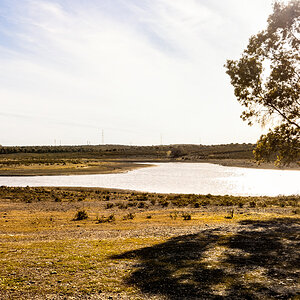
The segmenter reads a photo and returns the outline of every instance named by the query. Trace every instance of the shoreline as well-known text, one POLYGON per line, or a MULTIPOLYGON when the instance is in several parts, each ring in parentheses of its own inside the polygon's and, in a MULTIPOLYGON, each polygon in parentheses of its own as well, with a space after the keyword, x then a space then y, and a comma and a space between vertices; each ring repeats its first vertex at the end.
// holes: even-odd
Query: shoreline
POLYGON ((300 165, 297 165, 297 163, 294 163, 289 166, 279 167, 276 166, 272 163, 264 163, 258 164, 254 161, 253 160, 239 159, 209 159, 200 162, 205 162, 215 164, 217 164, 228 167, 233 167, 248 168, 257 169, 286 170, 293 170, 300 171, 300 165))
POLYGON ((165 160, 159 159, 155 160, 147 159, 142 159, 136 160, 113 160, 101 161, 96 164, 78 164, 74 166, 53 166, 43 165, 29 167, 25 166, 11 168, 4 170, 0 170, 0 177, 21 177, 44 176, 56 176, 79 175, 87 175, 108 174, 125 173, 134 170, 147 167, 152 167, 151 163, 206 163, 215 164, 228 167, 248 168, 257 169, 286 170, 300 171, 300 166, 295 163, 290 165, 291 166, 277 167, 271 163, 263 163, 259 165, 255 161, 248 159, 214 159, 192 160, 165 160))
POLYGON ((46 176, 57 176, 80 175, 87 175, 108 174, 125 173, 133 170, 142 168, 151 167, 151 165, 144 163, 138 163, 122 161, 116 162, 102 162, 102 165, 96 166, 90 166, 67 168, 39 168, 33 169, 35 168, 29 169, 31 168, 24 169, 18 168, 6 170, 0 170, 0 177, 23 177, 46 176))

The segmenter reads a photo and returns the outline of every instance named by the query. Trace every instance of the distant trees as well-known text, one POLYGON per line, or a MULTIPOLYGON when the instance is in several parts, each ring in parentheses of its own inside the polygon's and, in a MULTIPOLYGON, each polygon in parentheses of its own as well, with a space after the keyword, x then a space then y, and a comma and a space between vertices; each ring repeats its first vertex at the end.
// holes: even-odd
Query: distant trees
POLYGON ((285 5, 277 1, 273 5, 273 12, 268 19, 268 25, 266 29, 251 37, 247 47, 239 60, 227 60, 226 67, 226 73, 230 76, 236 98, 245 108, 241 116, 250 126, 254 121, 264 125, 268 123, 274 127, 265 135, 261 136, 254 151, 255 157, 258 161, 274 160, 276 164, 287 164, 292 161, 299 160, 300 152, 300 49, 300 0, 294 0, 285 5))

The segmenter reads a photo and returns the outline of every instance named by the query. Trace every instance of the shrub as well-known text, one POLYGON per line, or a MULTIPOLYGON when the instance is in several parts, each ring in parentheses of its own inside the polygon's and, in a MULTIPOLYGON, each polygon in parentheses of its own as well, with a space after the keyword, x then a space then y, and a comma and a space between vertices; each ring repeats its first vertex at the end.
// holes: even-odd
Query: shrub
POLYGON ((300 214, 300 209, 294 209, 296 210, 292 210, 292 213, 296 214, 300 214))
POLYGON ((255 201, 251 201, 249 204, 249 207, 253 208, 256 207, 256 202, 255 201))
POLYGON ((233 206, 233 202, 231 200, 227 199, 223 199, 220 203, 221 206, 233 206))
POLYGON ((186 212, 184 213, 182 213, 183 220, 191 220, 191 214, 186 212))
POLYGON ((54 200, 56 202, 61 202, 61 197, 60 199, 57 195, 54 200))
POLYGON ((162 207, 167 207, 169 204, 169 202, 167 201, 161 201, 160 203, 162 207))
POLYGON ((128 205, 122 202, 120 202, 115 205, 117 205, 119 209, 127 209, 128 207, 128 205))
POLYGON ((135 218, 135 215, 131 213, 126 214, 128 215, 123 216, 123 220, 131 220, 135 218))
POLYGON ((234 214, 234 210, 232 210, 234 209, 230 210, 227 216, 224 217, 227 219, 232 219, 234 214))
POLYGON ((155 199, 151 199, 151 201, 150 201, 153 206, 156 204, 156 200, 155 199))
POLYGON ((83 220, 88 218, 88 215, 86 211, 84 210, 81 210, 77 211, 75 215, 73 220, 76 221, 83 220))
POLYGON ((110 223, 115 221, 115 217, 114 214, 112 214, 110 215, 106 217, 107 216, 102 216, 99 218, 97 218, 97 223, 110 223))
POLYGON ((130 201, 127 203, 128 207, 133 207, 138 205, 138 202, 136 201, 130 201))
POLYGON ((176 220, 178 215, 177 212, 173 212, 175 213, 170 213, 170 217, 172 220, 176 220))
POLYGON ((113 207, 115 205, 112 203, 107 203, 105 206, 106 209, 109 209, 113 207))
POLYGON ((143 195, 138 195, 136 198, 136 200, 141 201, 146 201, 148 199, 147 194, 141 194, 143 195))
POLYGON ((210 200, 206 199, 202 199, 204 200, 201 200, 201 205, 204 206, 210 205, 210 200))
POLYGON ((148 208, 148 205, 143 202, 141 202, 138 204, 138 208, 148 208))

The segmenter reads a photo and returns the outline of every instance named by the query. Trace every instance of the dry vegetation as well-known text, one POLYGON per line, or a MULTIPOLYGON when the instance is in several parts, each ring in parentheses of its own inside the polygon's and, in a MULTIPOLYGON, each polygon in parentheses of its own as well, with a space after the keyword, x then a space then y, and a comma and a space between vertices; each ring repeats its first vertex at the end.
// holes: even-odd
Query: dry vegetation
POLYGON ((229 196, 156 194, 117 190, 70 188, 17 188, 0 187, 0 299, 57 299, 61 298, 116 299, 222 299, 296 299, 300 292, 299 279, 299 235, 300 221, 299 196, 281 197, 233 197, 229 196))
MULTIPOLYGON (((15 147, 0 147, 0 176, 25 176, 48 175, 63 175, 113 173, 120 172, 125 172, 133 169, 147 166, 146 162, 167 162, 172 161, 195 162, 204 162, 215 163, 227 166, 231 166, 257 168, 275 168, 272 163, 266 163, 259 165, 254 161, 252 151, 255 145, 249 144, 229 144, 225 145, 214 145, 210 146, 198 145, 179 145, 157 146, 133 146, 111 145, 87 146, 37 146, 15 147), (143 166, 134 162, 144 162, 143 166)), ((296 162, 291 164, 288 168, 299 169, 300 165, 296 162)))
POLYGON ((207 146, 187 145, 159 146, 149 146, 145 147, 114 145, 86 146, 52 146, 0 147, 0 176, 25 176, 48 175, 92 174, 124 172, 137 168, 144 167, 147 165, 135 164, 135 162, 156 161, 188 161, 213 159, 217 158, 219 162, 223 162, 219 159, 227 158, 225 163, 232 165, 240 164, 240 163, 253 166, 253 162, 240 158, 247 158, 251 156, 252 146, 247 144, 242 145, 236 144, 230 145, 207 146), (235 157, 234 161, 232 161, 231 157, 235 157))

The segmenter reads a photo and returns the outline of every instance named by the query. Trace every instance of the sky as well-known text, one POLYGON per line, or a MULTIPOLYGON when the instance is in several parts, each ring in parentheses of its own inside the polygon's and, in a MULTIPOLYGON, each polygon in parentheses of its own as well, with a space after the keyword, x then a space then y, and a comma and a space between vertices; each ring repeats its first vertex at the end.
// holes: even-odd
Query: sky
POLYGON ((250 36, 265 28, 268 16, 272 10, 272 0, 67 0, 0 0, 0 145, 35 145, 114 144, 145 145, 168 144, 201 144, 254 143, 266 129, 257 125, 250 127, 239 118, 242 108, 235 98, 229 77, 224 67, 227 59, 238 59, 246 46, 250 36))

